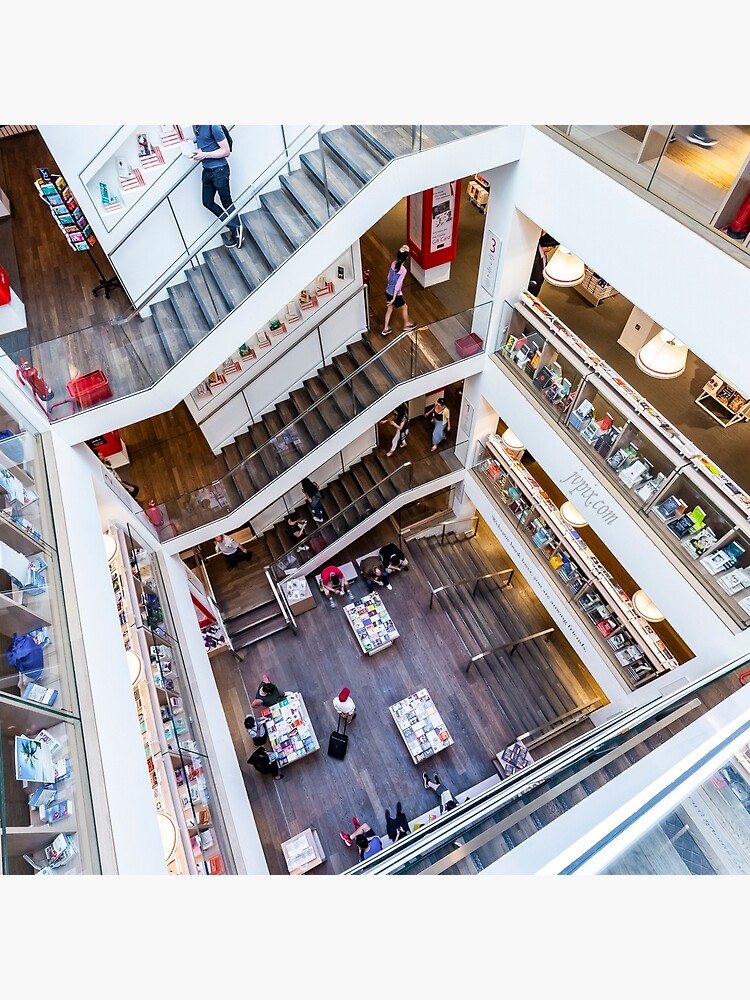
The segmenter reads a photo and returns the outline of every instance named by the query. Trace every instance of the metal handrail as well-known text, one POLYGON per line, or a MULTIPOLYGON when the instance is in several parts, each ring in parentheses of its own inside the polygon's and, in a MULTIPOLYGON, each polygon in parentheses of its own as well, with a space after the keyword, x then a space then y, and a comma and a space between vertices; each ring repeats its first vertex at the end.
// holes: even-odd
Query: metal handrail
POLYGON ((467 517, 463 518, 452 518, 427 525, 432 520, 432 517, 425 518, 405 528, 399 530, 399 536, 402 537, 409 532, 416 530, 422 525, 426 525, 437 528, 443 526, 443 531, 441 534, 441 545, 445 535, 445 528, 449 525, 459 523, 470 520, 473 526, 472 537, 477 533, 479 522, 479 515, 475 514, 471 518, 467 517))
POLYGON ((578 706, 516 737, 516 741, 522 742, 526 745, 527 749, 531 749, 569 727, 585 719, 597 709, 602 707, 602 698, 597 698, 582 706, 578 706))
POLYGON ((315 528, 306 535, 305 535, 290 549, 266 568, 268 570, 275 566, 291 552, 297 549, 312 537, 317 534, 347 511, 354 507, 372 492, 378 489, 389 480, 404 469, 412 466, 412 462, 408 460, 379 481, 353 501, 321 524, 317 524, 315 528))
POLYGON ((474 583, 475 585, 472 593, 472 597, 476 595, 478 584, 481 580, 492 578, 508 574, 508 578, 502 585, 501 590, 510 585, 516 569, 512 568, 466 579, 446 584, 436 588, 431 587, 431 594, 429 607, 432 608, 435 596, 442 591, 463 585, 474 583))
POLYGON ((269 584, 285 619, 287 623, 293 630, 296 635, 298 633, 298 629, 295 616, 281 587, 277 586, 270 573, 267 566, 264 571, 269 584))
MULTIPOLYGON (((476 655, 470 659, 465 671, 467 673, 473 663, 493 653, 502 651, 511 646, 509 655, 513 655, 518 645, 519 645, 534 639, 546 636, 555 631, 554 626, 540 631, 521 638, 517 639, 495 646, 476 655)), ((549 638, 544 640, 548 642, 549 638)))

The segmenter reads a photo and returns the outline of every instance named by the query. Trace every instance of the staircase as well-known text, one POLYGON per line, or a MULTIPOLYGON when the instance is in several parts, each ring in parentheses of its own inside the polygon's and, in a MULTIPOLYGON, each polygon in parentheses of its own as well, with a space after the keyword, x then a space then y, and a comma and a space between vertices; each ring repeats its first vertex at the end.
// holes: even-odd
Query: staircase
MULTIPOLYGON (((224 492, 222 506, 231 510, 249 499, 394 387, 406 381, 414 374, 451 364, 455 360, 428 329, 421 328, 394 340, 387 351, 375 358, 383 348, 369 333, 350 344, 325 365, 303 380, 303 384, 222 449, 229 472, 221 481, 224 492)), ((181 533, 211 521, 215 515, 198 504, 190 504, 191 495, 166 502, 169 519, 178 526, 181 533)))
MULTIPOLYGON (((498 709, 512 732, 519 733, 536 728, 594 700, 601 695, 582 664, 578 666, 567 644, 535 640, 518 646, 511 659, 507 651, 491 654, 472 665, 484 682, 498 709)), ((467 661, 476 654, 550 626, 549 620, 530 621, 524 581, 516 575, 510 586, 504 587, 503 577, 481 581, 472 597, 473 585, 463 585, 444 591, 435 599, 432 614, 446 613, 467 650, 467 661)), ((444 545, 436 535, 407 542, 414 561, 433 588, 513 567, 498 554, 488 555, 490 542, 482 534, 469 539, 454 534, 445 536, 444 545)))
MULTIPOLYGON (((132 317, 113 327, 114 341, 108 348, 107 374, 114 397, 120 397, 152 385, 249 296, 392 159, 413 152, 411 127, 346 125, 320 135, 321 148, 301 154, 298 168, 278 174, 279 188, 265 191, 252 201, 253 209, 239 214, 246 234, 241 248, 216 247, 197 253, 181 280, 175 278, 166 290, 166 298, 149 303, 150 315, 132 317)), ((69 361, 82 371, 99 366, 102 340, 108 332, 94 329, 36 347, 37 363, 55 389, 62 391, 69 377, 69 361)), ((421 147, 438 145, 488 130, 486 126, 428 126, 421 147)))
POLYGON ((269 597, 265 600, 261 598, 248 609, 236 615, 223 620, 234 651, 244 649, 289 627, 276 598, 268 587, 269 597))

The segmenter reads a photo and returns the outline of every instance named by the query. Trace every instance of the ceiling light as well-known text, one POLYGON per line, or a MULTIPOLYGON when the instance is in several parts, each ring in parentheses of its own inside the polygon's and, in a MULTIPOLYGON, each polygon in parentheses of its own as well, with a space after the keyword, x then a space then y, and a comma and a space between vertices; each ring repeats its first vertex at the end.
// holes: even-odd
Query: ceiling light
POLYGON ((665 617, 647 595, 644 590, 639 589, 633 594, 632 601, 633 606, 636 612, 640 617, 649 622, 658 622, 663 621, 665 617))
POLYGON ((585 266, 583 261, 572 253, 568 248, 560 245, 548 261, 543 270, 544 279, 550 284, 561 287, 571 287, 581 283, 585 275, 585 266))
POLYGON ((511 429, 507 428, 503 433, 501 437, 501 441, 505 448, 517 456, 525 450, 525 446, 511 429))
POLYGON ((685 371, 688 353, 688 347, 678 340, 668 331, 663 329, 660 333, 647 342, 637 353, 635 358, 638 368, 650 376, 659 379, 670 379, 680 376, 685 371))
POLYGON ((104 533, 103 535, 106 553, 108 562, 111 562, 117 551, 118 546, 117 539, 112 534, 104 533))
POLYGON ((578 528, 586 526, 588 523, 585 519, 570 501, 565 501, 560 508, 560 514, 565 523, 572 528, 578 528))
POLYGON ((131 682, 132 686, 135 687, 141 678, 142 672, 142 661, 140 656, 133 650, 128 650, 126 653, 126 657, 128 664, 131 682))
POLYGON ((174 858, 177 846, 178 831, 175 823, 171 816, 164 812, 159 812, 157 815, 165 859, 168 865, 174 858))

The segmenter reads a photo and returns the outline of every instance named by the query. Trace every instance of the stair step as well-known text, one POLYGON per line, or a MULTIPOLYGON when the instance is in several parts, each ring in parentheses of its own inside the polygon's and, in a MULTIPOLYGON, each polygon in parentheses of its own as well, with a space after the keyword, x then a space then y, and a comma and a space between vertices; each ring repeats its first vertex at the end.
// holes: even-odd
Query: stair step
POLYGON ((307 420, 300 420, 299 415, 291 399, 284 399, 277 404, 276 409, 281 419, 282 424, 287 425, 292 424, 292 428, 296 434, 300 437, 302 444, 302 453, 306 454, 316 446, 318 442, 315 437, 311 432, 307 420))
POLYGON ((191 346, 200 342, 207 334, 211 328, 190 284, 186 281, 168 287, 168 294, 176 313, 183 331, 191 346))
POLYGON ((272 561, 276 561, 284 555, 286 548, 280 541, 276 532, 273 527, 267 530, 263 533, 263 537, 267 544, 271 555, 272 561))
POLYGON ((256 209, 240 217, 247 231, 243 246, 254 243, 272 271, 280 267, 291 255, 294 248, 282 231, 276 224, 272 216, 264 209, 256 209))
POLYGON ((343 205, 358 193, 362 186, 362 182, 341 166, 338 160, 330 150, 320 149, 301 154, 300 160, 303 165, 317 181, 323 190, 327 190, 336 201, 343 205))
POLYGON ((291 246, 296 249, 303 245, 317 231, 317 227, 304 214, 300 212, 294 199, 281 187, 260 195, 261 202, 291 246))
POLYGON ((347 382, 347 387, 353 387, 355 396, 359 403, 359 411, 374 403, 381 395, 365 373, 354 374, 358 369, 356 362, 350 353, 342 353, 333 357, 333 363, 347 382))
POLYGON ((255 628, 246 630, 233 643, 235 650, 244 649, 260 641, 286 629, 288 626, 280 610, 279 614, 273 621, 269 621, 255 628))
POLYGON ((284 468, 288 468, 295 464, 306 452, 302 439, 301 429, 294 426, 286 428, 278 410, 274 409, 264 414, 262 418, 262 422, 268 430, 272 441, 267 447, 272 449, 277 455, 284 468))
POLYGON ((253 446, 248 450, 248 454, 253 456, 248 463, 254 479, 256 475, 256 467, 262 468, 269 477, 270 482, 286 468, 281 462, 274 446, 270 441, 268 427, 260 421, 249 426, 248 433, 253 446))
POLYGON ((225 299, 233 309, 246 299, 257 284, 248 281, 239 265, 228 249, 224 247, 210 249, 204 252, 204 259, 225 299))
POLYGON ((279 175, 281 186, 286 189, 295 200, 301 210, 305 212, 315 226, 320 227, 339 210, 340 204, 332 199, 327 199, 320 186, 306 170, 296 169, 289 175, 283 173, 279 175))
POLYGON ((170 359, 170 363, 174 364, 184 356, 190 346, 171 302, 168 298, 167 300, 151 303, 151 315, 170 359))
POLYGON ((252 293, 273 271, 273 268, 252 238, 246 234, 241 247, 226 248, 225 252, 229 254, 247 285, 252 293))
POLYGON ((342 485, 337 480, 328 484, 327 488, 332 497, 334 498, 339 510, 337 522, 340 526, 344 522, 348 531, 360 522, 360 516, 353 508, 349 509, 351 500, 348 494, 342 485))
POLYGON ((335 365, 331 364, 319 369, 318 376, 324 384, 327 392, 331 392, 331 397, 342 416, 344 422, 348 422, 361 411, 350 384, 344 384, 341 372, 335 365))
POLYGON ((384 158, 393 159, 413 152, 418 149, 419 137, 414 138, 411 126, 361 125, 352 126, 360 135, 364 141, 375 148, 384 158))
POLYGON ((328 387, 322 378, 317 375, 304 380, 304 387, 316 404, 316 409, 332 433, 338 430, 345 424, 346 420, 333 397, 324 398, 328 392, 328 387))
POLYGON ((228 634, 233 637, 246 628, 266 621, 270 618, 278 616, 280 609, 275 597, 271 596, 265 601, 223 620, 228 634))
POLYGON ((201 263, 196 266, 187 268, 185 272, 188 283, 201 309, 210 329, 214 328, 230 311, 230 307, 211 269, 207 263, 201 263))
POLYGON ((294 408, 295 415, 299 416, 304 413, 302 421, 308 429, 313 440, 318 444, 327 439, 332 433, 318 408, 314 406, 310 393, 304 388, 291 391, 290 397, 294 408))
POLYGON ((137 316, 125 323, 124 330, 134 343, 138 345, 138 350, 141 357, 149 359, 149 375, 153 378, 166 372, 172 364, 172 358, 163 338, 160 334, 153 317, 149 315, 141 319, 137 316))
POLYGON ((369 343, 363 340, 358 340, 347 345, 347 349, 358 367, 366 365, 365 373, 372 384, 381 396, 392 388, 395 384, 384 367, 379 360, 373 361, 374 354, 369 343))
POLYGON ((344 126, 321 134, 321 141, 331 148, 341 161, 346 169, 352 172, 364 184, 380 173, 390 158, 385 156, 370 143, 366 142, 353 126, 344 126))

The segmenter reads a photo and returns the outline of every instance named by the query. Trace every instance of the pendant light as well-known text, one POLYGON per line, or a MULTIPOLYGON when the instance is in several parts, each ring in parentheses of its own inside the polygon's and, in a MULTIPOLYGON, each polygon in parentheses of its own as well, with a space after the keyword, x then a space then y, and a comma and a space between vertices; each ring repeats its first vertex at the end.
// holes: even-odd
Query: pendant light
POLYGON ((632 602, 634 609, 639 616, 648 622, 658 622, 663 621, 665 617, 642 589, 638 589, 633 595, 632 602))
POLYGON ((501 436, 501 441, 504 447, 517 458, 521 456, 525 450, 525 446, 511 429, 507 428, 501 436))
POLYGON ((635 360, 638 368, 653 378, 664 379, 676 378, 684 373, 686 367, 688 352, 687 346, 678 340, 668 330, 663 330, 650 340, 637 352, 635 360))
POLYGON ((157 817, 166 864, 169 864, 175 857, 178 839, 178 831, 175 823, 171 816, 164 812, 158 812, 157 817))
POLYGON ((115 555, 118 547, 117 539, 112 535, 108 533, 104 533, 103 536, 106 554, 108 562, 111 562, 115 555))
POLYGON ((585 276, 585 266, 583 261, 572 253, 568 248, 560 245, 549 260, 543 270, 544 279, 550 284, 560 287, 570 287, 580 284, 585 276))
POLYGON ((131 683, 133 687, 136 687, 142 675, 142 661, 140 656, 133 650, 127 650, 125 654, 129 670, 131 683))
POLYGON ((565 501, 560 508, 560 514, 564 522, 571 528, 578 528, 587 526, 588 522, 585 519, 570 501, 565 501))

